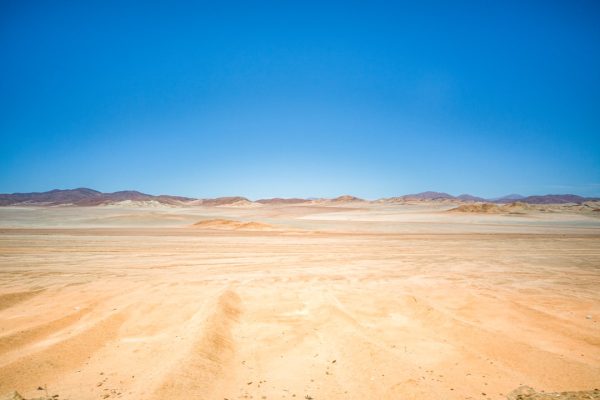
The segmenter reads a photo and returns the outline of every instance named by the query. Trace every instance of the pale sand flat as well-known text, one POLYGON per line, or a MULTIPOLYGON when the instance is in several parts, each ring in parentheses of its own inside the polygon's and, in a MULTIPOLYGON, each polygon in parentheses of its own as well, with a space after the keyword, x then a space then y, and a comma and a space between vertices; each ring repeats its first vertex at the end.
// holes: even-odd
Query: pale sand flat
POLYGON ((522 384, 549 392, 592 390, 600 386, 600 220, 579 214, 466 215, 444 212, 450 208, 377 205, 356 206, 356 202, 346 208, 298 206, 245 209, 200 209, 127 210, 128 220, 120 226, 113 225, 123 209, 75 208, 26 210, 0 208, 0 348, 0 399, 16 390, 27 399, 41 396, 38 386, 67 399, 306 399, 502 399, 522 384), (211 229, 189 228, 195 222, 206 219, 240 221, 276 226, 279 230, 211 229))

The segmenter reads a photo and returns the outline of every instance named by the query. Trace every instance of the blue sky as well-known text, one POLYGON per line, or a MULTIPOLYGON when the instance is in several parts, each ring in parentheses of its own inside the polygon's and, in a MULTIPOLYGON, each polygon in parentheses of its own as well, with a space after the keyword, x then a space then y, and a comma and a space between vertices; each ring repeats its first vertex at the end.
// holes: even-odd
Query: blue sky
POLYGON ((0 2, 0 192, 43 191, 55 188, 89 187, 104 191, 135 189, 154 194, 164 193, 203 197, 243 195, 253 198, 277 196, 333 196, 346 193, 373 198, 430 190, 483 195, 565 193, 600 196, 600 23, 600 7, 596 1, 434 2, 284 2, 32 2, 0 2))

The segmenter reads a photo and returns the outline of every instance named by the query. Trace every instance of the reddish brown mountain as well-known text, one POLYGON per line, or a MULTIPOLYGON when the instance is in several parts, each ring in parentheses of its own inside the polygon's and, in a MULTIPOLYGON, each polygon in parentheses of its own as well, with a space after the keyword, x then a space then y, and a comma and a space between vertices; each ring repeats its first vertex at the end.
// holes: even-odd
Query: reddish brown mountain
POLYGON ((467 194, 462 194, 458 196, 455 197, 458 199, 462 201, 469 202, 483 202, 488 201, 485 199, 480 197, 467 194))
POLYGON ((532 204, 558 204, 573 203, 580 204, 586 201, 599 200, 595 198, 587 198, 576 195, 570 194, 558 195, 550 194, 549 195, 545 195, 529 196, 518 200, 520 202, 532 204))
POLYGON ((361 202, 366 200, 354 196, 348 195, 343 195, 338 197, 337 197, 330 200, 332 202, 361 202))
POLYGON ((431 191, 421 192, 422 193, 411 194, 383 199, 382 200, 386 202, 397 203, 401 203, 407 201, 422 201, 449 200, 456 199, 455 197, 447 193, 431 191))
POLYGON ((185 197, 162 195, 156 196, 134 191, 122 191, 110 193, 104 193, 94 190, 86 188, 76 188, 78 189, 58 190, 58 189, 45 192, 19 193, 7 194, 0 194, 0 205, 4 206, 11 205, 63 205, 92 206, 112 203, 129 200, 132 201, 156 201, 165 204, 177 204, 195 199, 185 197))

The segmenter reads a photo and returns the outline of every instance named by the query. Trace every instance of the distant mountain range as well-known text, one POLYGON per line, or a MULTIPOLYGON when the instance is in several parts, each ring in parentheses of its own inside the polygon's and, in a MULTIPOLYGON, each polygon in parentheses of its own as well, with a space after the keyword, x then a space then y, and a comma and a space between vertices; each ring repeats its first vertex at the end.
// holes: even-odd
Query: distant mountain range
POLYGON ((510 194, 508 195, 496 198, 490 199, 490 201, 504 202, 508 202, 517 201, 524 199, 526 197, 519 194, 510 194))
MULTIPOLYGON (((261 204, 296 204, 312 202, 317 203, 333 203, 364 202, 365 200, 349 195, 345 195, 330 199, 274 198, 252 201, 242 196, 228 197, 222 197, 211 199, 199 199, 186 197, 166 195, 151 195, 135 191, 121 191, 110 193, 105 193, 86 188, 63 190, 53 190, 46 192, 0 194, 0 206, 19 205, 60 205, 91 206, 106 205, 124 202, 146 203, 150 202, 171 205, 235 206, 253 204, 257 206, 261 204)), ((425 192, 381 199, 376 202, 393 203, 442 201, 446 202, 484 202, 501 204, 517 202, 532 204, 560 204, 573 203, 580 204, 587 201, 600 200, 600 198, 583 197, 571 194, 554 194, 531 196, 526 197, 516 194, 512 194, 498 198, 487 199, 467 194, 456 196, 441 192, 426 191, 425 192)))
POLYGON ((104 193, 94 190, 86 188, 75 189, 61 190, 57 189, 46 192, 21 193, 7 194, 0 194, 0 206, 20 204, 22 205, 31 204, 64 205, 93 206, 114 203, 124 201, 135 201, 139 202, 148 201, 154 201, 165 204, 179 204, 196 199, 186 197, 162 195, 156 196, 146 194, 136 191, 121 191, 110 193, 104 193))

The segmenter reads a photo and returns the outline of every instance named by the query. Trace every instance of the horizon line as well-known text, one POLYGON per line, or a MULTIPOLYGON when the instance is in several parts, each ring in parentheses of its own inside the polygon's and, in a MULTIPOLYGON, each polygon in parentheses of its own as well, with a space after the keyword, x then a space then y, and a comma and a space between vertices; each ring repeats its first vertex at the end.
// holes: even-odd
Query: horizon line
POLYGON ((239 194, 235 195, 229 195, 202 197, 195 197, 176 194, 162 193, 156 194, 135 189, 127 189, 112 191, 102 191, 83 186, 81 187, 70 188, 64 189, 60 188, 56 188, 44 191, 0 193, 0 196, 20 195, 31 194, 42 194, 57 191, 67 191, 88 190, 96 192, 100 194, 110 194, 128 192, 135 192, 143 195, 147 195, 156 197, 161 196, 179 197, 188 198, 195 200, 202 200, 239 197, 254 202, 262 200, 277 199, 300 199, 305 200, 334 199, 342 197, 353 197, 360 200, 375 201, 384 199, 423 195, 429 194, 432 195, 439 194, 441 199, 446 196, 450 196, 450 198, 459 198, 462 196, 469 196, 484 200, 496 200, 516 196, 523 198, 533 197, 556 196, 577 196, 586 199, 598 199, 600 196, 589 196, 573 193, 555 193, 535 194, 525 195, 515 192, 510 193, 500 196, 487 197, 476 195, 466 192, 456 195, 446 192, 431 190, 387 196, 376 197, 358 196, 353 195, 349 192, 334 196, 276 196, 251 197, 239 194))

